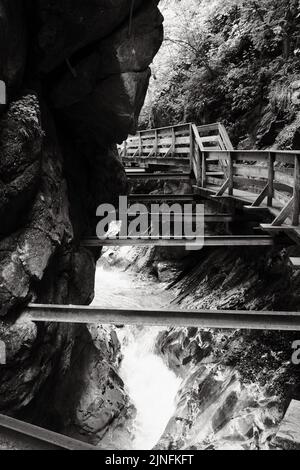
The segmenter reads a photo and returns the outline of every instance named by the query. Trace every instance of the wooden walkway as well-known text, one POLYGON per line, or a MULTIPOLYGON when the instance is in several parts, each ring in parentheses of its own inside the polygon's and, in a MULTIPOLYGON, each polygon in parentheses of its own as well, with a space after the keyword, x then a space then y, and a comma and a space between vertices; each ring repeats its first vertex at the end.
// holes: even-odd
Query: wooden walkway
MULTIPOLYGON (((224 126, 218 123, 199 127, 193 123, 144 131, 126 141, 120 151, 128 178, 133 183, 140 180, 151 181, 157 180, 189 183, 194 192, 187 194, 130 194, 129 203, 171 202, 195 204, 200 197, 220 204, 220 210, 213 214, 205 214, 204 222, 233 222, 235 216, 233 212, 224 213, 224 205, 233 203, 251 214, 260 214, 262 221, 257 235, 233 235, 205 236, 191 242, 185 239, 142 238, 88 239, 82 241, 82 245, 89 248, 113 245, 185 246, 189 243, 195 247, 197 242, 208 246, 244 246, 272 246, 277 239, 278 234, 287 234, 293 243, 300 244, 299 214, 300 210, 300 151, 246 151, 234 150, 224 126), (272 223, 266 222, 271 217, 272 223)), ((25 309, 17 322, 55 322, 64 323, 165 326, 232 329, 300 331, 300 312, 280 312, 200 309, 196 310, 173 309, 143 310, 107 309, 93 307, 31 304, 25 309)), ((8 417, 0 415, 0 431, 29 440, 33 448, 80 450, 95 450, 95 447, 8 417)), ((296 268, 300 268, 300 259, 293 257, 290 262, 296 268)), ((193 221, 198 217, 195 213, 185 215, 193 221)))
MULTIPOLYGON (((272 223, 260 223, 261 230, 272 236, 281 232, 287 234, 293 242, 300 244, 299 216, 300 212, 300 151, 258 150, 234 150, 229 137, 223 125, 219 123, 201 126, 191 123, 180 125, 138 132, 137 136, 129 138, 120 150, 120 155, 127 169, 129 180, 134 181, 140 179, 172 179, 185 181, 190 173, 190 181, 194 189, 194 196, 219 201, 222 205, 228 201, 233 201, 244 206, 268 211, 267 215, 273 218, 272 223), (157 164, 169 165, 169 171, 155 173, 150 171, 147 165, 153 164, 153 158, 157 164), (141 175, 144 170, 145 174, 141 175)), ((136 200, 138 196, 134 195, 131 199, 136 200)))

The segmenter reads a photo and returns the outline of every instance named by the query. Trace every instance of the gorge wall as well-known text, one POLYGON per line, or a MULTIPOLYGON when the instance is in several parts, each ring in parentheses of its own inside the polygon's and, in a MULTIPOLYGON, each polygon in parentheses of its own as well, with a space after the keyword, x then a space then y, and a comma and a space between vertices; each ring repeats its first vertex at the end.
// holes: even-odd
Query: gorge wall
MULTIPOLYGON (((205 449, 264 450, 278 447, 275 438, 282 419, 292 399, 300 400, 299 366, 292 362, 292 343, 300 337, 297 333, 287 332, 236 330, 218 330, 190 328, 172 328, 160 334, 156 345, 157 353, 161 355, 169 366, 183 381, 177 397, 177 408, 158 444, 158 449, 205 449)), ((288 257, 293 248, 267 250, 256 248, 240 249, 231 247, 211 250, 207 248, 192 256, 173 285, 176 290, 177 302, 182 308, 195 308, 298 311, 300 287, 300 275, 289 266, 288 257)))
MULTIPOLYGON (((79 247, 82 236, 94 236, 96 207, 102 203, 113 203, 119 194, 128 192, 126 178, 115 147, 131 132, 135 132, 139 113, 144 101, 150 75, 149 65, 160 46, 163 36, 162 17, 157 7, 158 0, 86 0, 82 2, 75 0, 48 1, 42 0, 0 0, 0 79, 6 83, 8 104, 0 108, 0 318, 0 338, 7 346, 6 364, 0 366, 0 411, 27 418, 34 415, 34 421, 57 429, 61 428, 60 413, 49 399, 42 399, 61 377, 65 377, 72 366, 74 351, 91 341, 91 333, 83 328, 15 323, 16 316, 28 302, 88 304, 93 300, 95 263, 101 251, 92 252, 79 247)), ((118 405, 95 425, 100 433, 126 404, 125 392, 115 373, 117 354, 108 353, 107 343, 111 344, 110 333, 97 343, 101 352, 96 370, 103 372, 96 380, 115 387, 118 405)), ((95 345, 84 351, 95 362, 95 345)))

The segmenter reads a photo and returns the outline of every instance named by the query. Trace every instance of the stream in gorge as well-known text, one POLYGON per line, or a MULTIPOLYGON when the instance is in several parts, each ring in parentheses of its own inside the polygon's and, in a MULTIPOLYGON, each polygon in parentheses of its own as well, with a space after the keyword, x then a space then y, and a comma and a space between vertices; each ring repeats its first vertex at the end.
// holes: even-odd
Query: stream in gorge
MULTIPOLYGON (((176 397, 181 381, 167 366, 161 357, 155 354, 155 345, 158 334, 165 327, 150 327, 126 326, 117 330, 123 357, 119 372, 131 401, 136 409, 136 416, 133 427, 132 450, 150 450, 157 444, 176 408, 176 397)), ((165 285, 153 279, 134 272, 109 265, 104 256, 98 263, 96 272, 94 305, 112 308, 157 308, 168 306, 173 299, 171 293, 165 290, 165 285)))

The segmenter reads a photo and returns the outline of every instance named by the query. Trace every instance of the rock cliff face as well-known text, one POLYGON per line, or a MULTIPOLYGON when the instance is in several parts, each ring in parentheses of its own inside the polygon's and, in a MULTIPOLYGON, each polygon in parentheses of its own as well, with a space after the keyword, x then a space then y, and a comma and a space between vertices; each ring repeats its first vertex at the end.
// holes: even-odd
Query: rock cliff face
MULTIPOLYGON (((13 323, 16 313, 29 302, 88 304, 93 298, 95 263, 100 251, 90 252, 80 247, 80 239, 85 235, 94 235, 96 207, 103 202, 114 202, 119 194, 127 191, 126 177, 117 155, 116 144, 134 131, 147 88, 150 72, 149 66, 162 41, 162 18, 157 7, 158 1, 98 0, 62 0, 58 1, 30 0, 0 0, 0 79, 6 83, 9 105, 0 111, 0 213, 1 217, 0 238, 0 338, 7 346, 7 364, 1 367, 0 390, 0 411, 21 413, 44 393, 55 374, 65 373, 70 365, 69 356, 82 337, 91 334, 76 327, 22 325, 13 323)), ((91 347, 85 354, 103 375, 97 379, 107 385, 113 381, 118 389, 116 410, 108 413, 111 420, 127 401, 121 385, 111 370, 95 359, 95 348, 91 347)), ((105 427, 105 420, 99 425, 99 429, 105 427)))
MULTIPOLYGON (((188 328, 184 329, 171 329, 160 334, 157 343, 157 352, 162 355, 170 368, 183 378, 183 383, 179 392, 176 412, 170 421, 157 447, 163 449, 272 449, 273 440, 283 416, 292 398, 299 399, 299 367, 292 364, 292 342, 298 338, 295 333, 249 331, 203 330, 188 328)), ((299 274, 292 270, 287 263, 288 251, 251 249, 245 250, 232 249, 204 250, 192 262, 176 285, 178 292, 178 301, 184 308, 243 309, 297 310, 299 303, 299 274)))

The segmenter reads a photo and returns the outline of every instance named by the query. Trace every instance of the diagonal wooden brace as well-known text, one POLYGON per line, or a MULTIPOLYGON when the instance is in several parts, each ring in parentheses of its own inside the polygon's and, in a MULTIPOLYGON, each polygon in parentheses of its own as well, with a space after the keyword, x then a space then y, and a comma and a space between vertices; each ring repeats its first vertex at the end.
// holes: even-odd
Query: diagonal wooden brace
POLYGON ((259 195, 252 205, 252 207, 259 207, 261 203, 262 203, 265 198, 269 196, 269 182, 264 188, 262 192, 259 195))
POLYGON ((230 181, 230 180, 228 177, 227 179, 224 183, 220 189, 216 194, 217 198, 218 197, 222 196, 229 187, 230 181))
POLYGON ((294 205, 294 197, 292 197, 288 203, 285 206, 280 213, 275 219, 271 225, 274 226, 279 226, 283 224, 283 223, 291 213, 293 209, 294 205))

